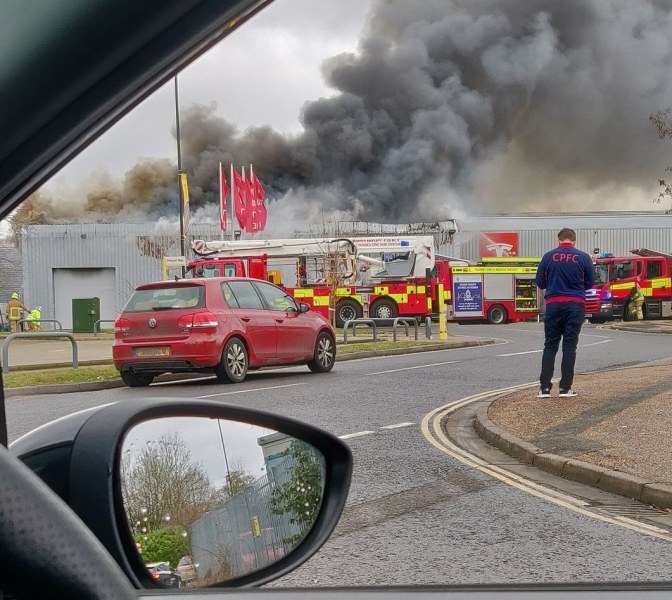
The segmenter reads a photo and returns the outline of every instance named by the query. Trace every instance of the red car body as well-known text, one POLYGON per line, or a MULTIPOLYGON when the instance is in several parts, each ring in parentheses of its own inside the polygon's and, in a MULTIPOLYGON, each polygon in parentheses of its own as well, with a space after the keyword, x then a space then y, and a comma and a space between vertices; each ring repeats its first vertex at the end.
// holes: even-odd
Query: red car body
POLYGON ((113 360, 124 381, 131 387, 149 385, 155 376, 169 372, 213 372, 223 381, 238 382, 243 380, 248 370, 271 365, 307 364, 313 372, 328 372, 333 366, 336 351, 334 330, 328 320, 305 305, 297 302, 281 288, 267 282, 248 278, 212 278, 157 282, 138 286, 115 324, 115 339, 113 345, 113 360))

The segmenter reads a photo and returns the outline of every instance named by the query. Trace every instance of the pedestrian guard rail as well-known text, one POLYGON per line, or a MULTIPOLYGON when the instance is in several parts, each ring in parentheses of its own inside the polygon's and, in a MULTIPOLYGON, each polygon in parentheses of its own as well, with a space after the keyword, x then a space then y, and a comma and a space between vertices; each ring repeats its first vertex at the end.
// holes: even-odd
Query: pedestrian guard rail
POLYGON ((343 343, 348 344, 348 329, 352 326, 352 335, 356 336, 356 329, 358 325, 371 325, 373 343, 377 341, 377 336, 378 328, 388 326, 389 322, 392 321, 391 328, 392 326, 393 341, 397 342, 397 330, 398 326, 403 325, 406 337, 410 337, 409 332, 409 325, 413 325, 415 340, 418 340, 419 328, 416 317, 397 317, 393 319, 377 318, 362 318, 352 319, 345 322, 343 328, 343 343))
POLYGON ((63 329, 62 325, 59 320, 53 319, 44 319, 40 318, 35 320, 29 319, 22 319, 18 321, 20 325, 21 324, 25 323, 29 324, 34 323, 38 323, 41 325, 44 323, 53 323, 58 327, 55 327, 55 331, 62 331, 63 329))
POLYGON ((116 321, 112 319, 98 319, 94 324, 94 337, 97 337, 100 331, 100 329, 99 325, 102 323, 115 323, 116 321))
POLYGON ((76 340, 73 334, 66 332, 28 332, 24 333, 18 333, 12 334, 6 337, 3 343, 2 350, 2 371, 4 375, 10 372, 9 361, 9 346, 16 338, 37 339, 43 339, 66 338, 70 340, 72 347, 72 362, 73 368, 78 368, 78 348, 76 340))

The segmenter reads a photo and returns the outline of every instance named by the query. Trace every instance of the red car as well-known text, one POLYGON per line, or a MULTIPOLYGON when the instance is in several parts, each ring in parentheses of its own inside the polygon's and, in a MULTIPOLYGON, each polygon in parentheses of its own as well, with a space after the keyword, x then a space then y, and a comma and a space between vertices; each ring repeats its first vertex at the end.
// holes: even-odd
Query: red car
POLYGON ((333 367, 336 356, 335 335, 332 326, 323 316, 311 311, 307 304, 299 303, 278 286, 259 280, 244 278, 212 278, 157 282, 138 286, 115 324, 115 339, 113 345, 113 360, 124 382, 131 387, 148 386, 158 374, 170 372, 197 372, 214 373, 220 381, 237 383, 244 380, 248 370, 270 365, 307 364, 312 372, 329 372, 333 367))

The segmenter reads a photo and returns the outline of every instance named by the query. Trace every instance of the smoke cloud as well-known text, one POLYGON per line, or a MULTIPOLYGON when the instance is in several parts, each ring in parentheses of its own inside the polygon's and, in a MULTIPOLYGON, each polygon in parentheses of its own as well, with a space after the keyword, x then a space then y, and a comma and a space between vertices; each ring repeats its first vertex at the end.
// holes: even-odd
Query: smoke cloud
MULTIPOLYGON (((672 80, 668 75, 672 57, 672 8, 664 0, 378 0, 374 4, 357 54, 336 55, 323 65, 323 75, 336 94, 306 103, 301 112, 302 133, 292 136, 283 135, 266 126, 241 132, 217 114, 216 104, 191 106, 181 114, 183 165, 189 176, 192 206, 205 218, 217 219, 218 164, 253 165, 267 192, 269 223, 276 227, 343 218, 390 222, 443 220, 481 212, 649 209, 670 152, 648 121, 649 115, 672 104, 672 80)), ((177 213, 175 166, 163 160, 146 160, 129 171, 121 184, 87 192, 85 208, 97 220, 153 219, 177 213)))

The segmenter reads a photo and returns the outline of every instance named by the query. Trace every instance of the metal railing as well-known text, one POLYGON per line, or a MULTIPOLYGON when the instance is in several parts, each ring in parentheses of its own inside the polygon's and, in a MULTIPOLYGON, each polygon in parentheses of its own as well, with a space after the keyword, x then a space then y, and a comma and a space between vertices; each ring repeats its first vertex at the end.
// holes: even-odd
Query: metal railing
POLYGON ((57 331, 62 331, 63 329, 62 325, 59 320, 53 319, 43 319, 38 319, 33 320, 27 319, 22 319, 17 322, 20 324, 25 323, 29 324, 33 323, 37 323, 40 325, 43 323, 54 323, 58 325, 57 331))
POLYGON ((414 330, 415 340, 418 340, 418 331, 419 331, 417 319, 413 317, 396 317, 393 321, 392 327, 393 329, 393 341, 396 342, 397 340, 397 327, 400 323, 404 325, 406 337, 409 337, 409 325, 413 324, 414 330))
POLYGON ((346 345, 348 341, 347 336, 349 327, 352 326, 352 335, 355 336, 356 334, 356 329, 357 325, 368 324, 372 326, 373 337, 373 341, 376 342, 377 340, 377 332, 376 319, 362 318, 354 319, 348 320, 344 323, 343 330, 343 341, 346 345))
POLYGON ((18 338, 37 339, 68 338, 71 342, 73 353, 72 364, 74 368, 78 368, 78 348, 76 340, 73 334, 66 332, 28 332, 24 333, 15 333, 6 337, 3 343, 2 350, 2 370, 3 374, 9 373, 9 346, 13 340, 18 338))
MULTIPOLYGON (((410 338, 409 331, 409 325, 412 325, 414 329, 414 336, 415 340, 419 340, 419 327, 416 317, 397 317, 393 319, 385 318, 359 318, 346 321, 343 326, 343 343, 348 344, 348 329, 352 326, 352 335, 356 337, 356 326, 366 324, 371 325, 372 331, 372 341, 376 343, 377 339, 378 328, 385 326, 392 320, 393 342, 397 342, 397 328, 403 324, 406 336, 410 338)), ((431 331, 431 323, 430 325, 430 333, 431 331)))
POLYGON ((99 327, 100 323, 115 323, 116 321, 117 320, 103 319, 98 319, 94 324, 94 337, 97 337, 100 331, 99 327))

